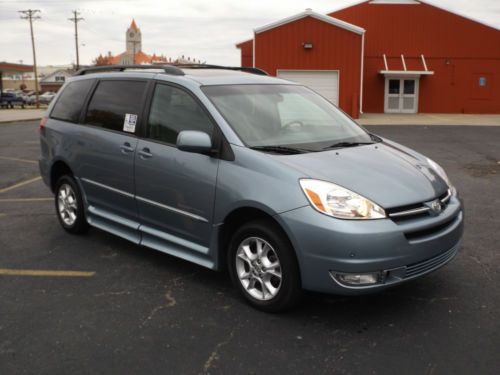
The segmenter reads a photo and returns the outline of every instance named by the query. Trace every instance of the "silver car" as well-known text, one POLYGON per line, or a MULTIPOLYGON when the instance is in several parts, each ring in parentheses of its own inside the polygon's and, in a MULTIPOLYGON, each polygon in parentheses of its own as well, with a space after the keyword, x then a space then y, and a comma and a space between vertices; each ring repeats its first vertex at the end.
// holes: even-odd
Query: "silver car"
POLYGON ((437 163, 408 148, 370 133, 358 125, 331 103, 304 86, 268 76, 258 69, 193 66, 184 67, 164 66, 116 66, 86 69, 67 82, 51 105, 41 124, 41 176, 55 194, 56 212, 62 227, 70 233, 84 233, 91 225, 141 245, 179 257, 214 270, 227 269, 235 286, 250 304, 265 311, 279 311, 295 305, 303 289, 336 294, 358 294, 381 290, 432 272, 450 261, 458 252, 463 231, 463 212, 461 200, 445 172, 437 163))

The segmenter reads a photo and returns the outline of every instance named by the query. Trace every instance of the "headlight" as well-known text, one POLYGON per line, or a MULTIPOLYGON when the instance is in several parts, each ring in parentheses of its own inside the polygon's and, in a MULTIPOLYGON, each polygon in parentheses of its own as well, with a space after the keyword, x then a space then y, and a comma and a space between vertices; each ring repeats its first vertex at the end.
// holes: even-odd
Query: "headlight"
POLYGON ((454 194, 455 190, 455 189, 449 178, 443 168, 438 164, 431 159, 427 157, 427 162, 432 169, 444 180, 450 189, 454 194))
POLYGON ((349 190, 335 184, 319 180, 309 179, 301 179, 300 184, 312 207, 320 212, 337 218, 346 219, 378 219, 387 217, 384 211, 381 207, 369 200, 349 190))

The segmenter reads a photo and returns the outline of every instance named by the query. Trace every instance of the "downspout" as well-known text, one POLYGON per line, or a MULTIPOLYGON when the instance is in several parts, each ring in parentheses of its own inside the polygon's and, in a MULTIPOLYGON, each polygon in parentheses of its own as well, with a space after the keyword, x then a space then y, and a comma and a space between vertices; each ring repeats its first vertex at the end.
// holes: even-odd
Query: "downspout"
POLYGON ((256 66, 256 58, 255 54, 256 48, 255 49, 256 41, 256 34, 254 30, 254 37, 252 43, 253 53, 252 51, 253 64, 253 68, 257 67, 256 66))
POLYGON ((359 110, 360 114, 363 114, 363 86, 364 66, 364 41, 365 33, 364 31, 362 35, 361 52, 361 68, 360 87, 360 106, 359 110))

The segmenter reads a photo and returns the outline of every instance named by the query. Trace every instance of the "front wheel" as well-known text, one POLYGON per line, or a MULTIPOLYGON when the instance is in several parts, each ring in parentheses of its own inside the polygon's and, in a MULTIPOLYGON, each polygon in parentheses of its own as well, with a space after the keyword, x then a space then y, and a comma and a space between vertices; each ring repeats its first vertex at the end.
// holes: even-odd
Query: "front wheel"
POLYGON ((56 210, 60 224, 67 231, 73 234, 78 234, 86 232, 89 227, 85 217, 82 197, 80 190, 74 178, 69 175, 65 175, 60 177, 56 184, 55 195, 55 202, 56 210))
POLYGON ((301 286, 299 269, 295 253, 288 239, 281 229, 273 222, 266 220, 260 220, 245 224, 237 230, 230 241, 228 258, 230 275, 234 285, 251 305, 263 311, 272 312, 282 311, 292 307, 299 301, 301 294, 301 286))

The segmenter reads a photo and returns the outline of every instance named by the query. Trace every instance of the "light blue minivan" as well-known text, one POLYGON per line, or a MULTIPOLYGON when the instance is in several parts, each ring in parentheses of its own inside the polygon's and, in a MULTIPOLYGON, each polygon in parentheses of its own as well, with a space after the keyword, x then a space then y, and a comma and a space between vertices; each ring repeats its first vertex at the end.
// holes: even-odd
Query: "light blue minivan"
POLYGON ((370 133, 321 96, 301 85, 268 76, 258 69, 193 65, 189 66, 112 66, 84 69, 67 82, 51 105, 40 125, 41 149, 40 169, 45 183, 54 191, 57 216, 63 228, 71 233, 84 233, 91 225, 141 245, 167 253, 215 270, 227 268, 236 287, 251 305, 266 311, 280 311, 298 302, 302 289, 337 294, 357 294, 379 290, 422 276, 443 266, 457 254, 463 231, 462 203, 444 170, 435 162, 408 148, 370 133))

